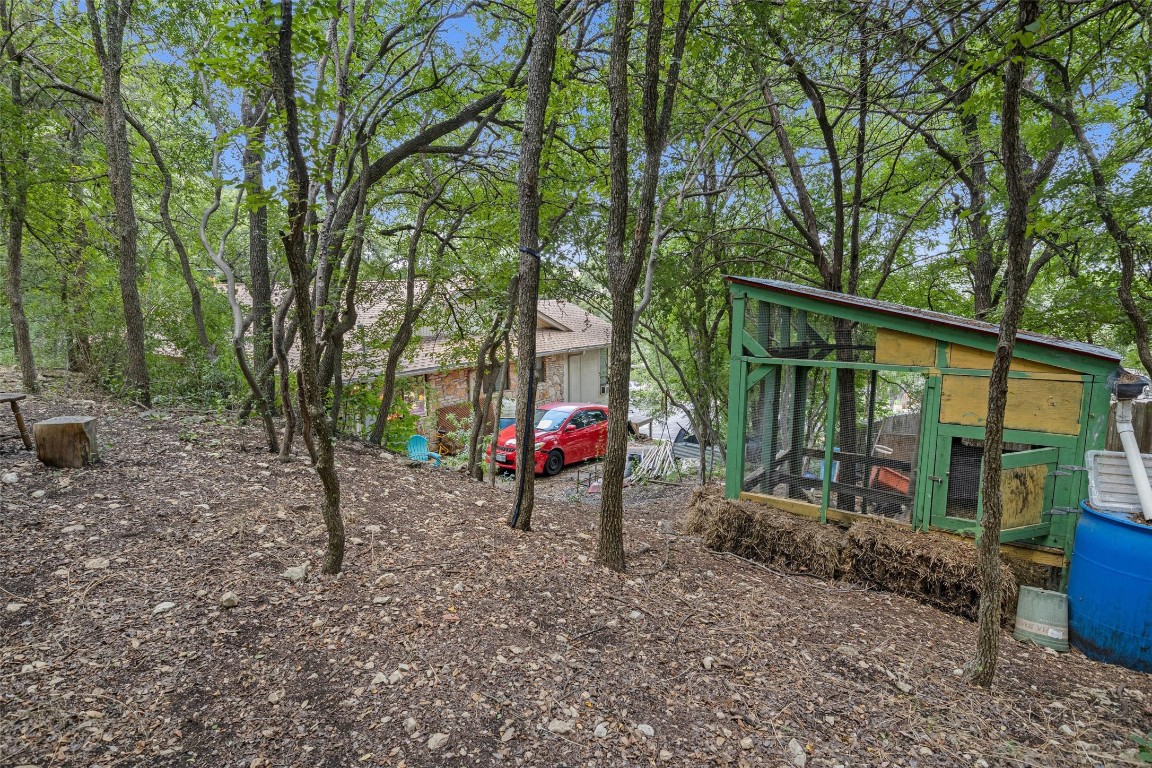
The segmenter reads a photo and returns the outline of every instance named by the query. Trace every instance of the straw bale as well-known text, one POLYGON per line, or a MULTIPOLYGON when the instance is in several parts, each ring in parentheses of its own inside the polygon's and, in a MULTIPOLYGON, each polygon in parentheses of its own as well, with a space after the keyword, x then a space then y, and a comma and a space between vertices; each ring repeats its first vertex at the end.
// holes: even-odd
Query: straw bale
MULTIPOLYGON (((854 523, 847 533, 846 570, 852 579, 894 593, 912 597, 951 613, 976 620, 979 600, 979 582, 974 548, 971 544, 940 533, 930 532, 914 532, 882 520, 862 520, 854 523)), ((1002 615, 1007 622, 1014 614, 1018 590, 1017 580, 1008 566, 1001 564, 1001 571, 1004 582, 1002 601, 1002 615)))
MULTIPOLYGON (((730 552, 753 560, 826 579, 843 579, 916 599, 947 612, 974 620, 977 614, 979 591, 974 547, 970 543, 936 532, 917 532, 880 519, 857 520, 849 529, 800 517, 765 504, 725 499, 719 488, 696 488, 691 502, 685 526, 686 532, 699 536, 708 549, 730 552)), ((1013 618, 1018 592, 1018 581, 1007 565, 1001 565, 1004 582, 1002 614, 1006 623, 1013 618)))
POLYGON ((800 518, 776 508, 756 503, 726 500, 721 491, 711 488, 698 488, 694 493, 686 525, 687 532, 699 536, 708 549, 731 552, 740 556, 826 579, 835 579, 843 575, 842 561, 847 538, 841 529, 800 518))

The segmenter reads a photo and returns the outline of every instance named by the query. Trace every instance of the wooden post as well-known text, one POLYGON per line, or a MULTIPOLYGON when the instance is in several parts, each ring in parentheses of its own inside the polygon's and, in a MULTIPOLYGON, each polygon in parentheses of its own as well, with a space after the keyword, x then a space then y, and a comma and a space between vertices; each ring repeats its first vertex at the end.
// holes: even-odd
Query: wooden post
POLYGON ((47 466, 78 468, 97 459, 96 424, 96 417, 76 416, 62 416, 35 423, 34 428, 37 458, 47 466))
POLYGON ((27 396, 22 393, 8 393, 0 392, 0 403, 9 402, 17 427, 18 431, 26 450, 32 450, 32 444, 28 434, 18 402, 27 396))
POLYGON ((747 364, 742 360, 744 325, 746 306, 743 293, 733 293, 731 305, 731 328, 729 382, 729 409, 725 482, 726 486, 725 496, 729 499, 737 499, 742 488, 745 463, 745 438, 747 395, 745 383, 747 375, 747 364))

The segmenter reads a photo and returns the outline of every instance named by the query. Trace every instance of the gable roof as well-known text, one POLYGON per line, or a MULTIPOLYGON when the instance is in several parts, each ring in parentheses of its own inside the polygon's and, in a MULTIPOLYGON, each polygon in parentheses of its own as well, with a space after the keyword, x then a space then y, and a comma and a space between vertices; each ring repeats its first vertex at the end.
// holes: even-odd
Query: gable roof
MULTIPOLYGON (((540 300, 537 305, 538 323, 536 344, 538 357, 606 348, 610 343, 611 325, 608 321, 571 302, 563 300, 540 300)), ((448 338, 423 330, 416 333, 398 368, 398 375, 408 376, 472 367, 474 362, 465 350, 469 343, 448 338)), ((357 295, 357 331, 386 330, 386 326, 403 307, 402 282, 365 281, 360 283, 357 295)), ((369 355, 358 353, 350 337, 345 343, 345 358, 348 376, 355 377, 378 375, 385 365, 384 353, 369 355)), ((236 283, 236 295, 242 306, 251 307, 251 295, 244 284, 236 283)), ((273 304, 283 298, 284 289, 276 289, 273 304)), ((294 344, 289 356, 295 362, 299 352, 294 344)), ((218 290, 223 291, 225 286, 217 285, 218 290)), ((417 296, 423 287, 417 286, 417 296)))
MULTIPOLYGON (((957 329, 981 335, 995 339, 999 333, 999 325, 960 316, 920 309, 870 298, 850 295, 782 281, 729 275, 725 279, 731 283, 766 290, 772 293, 809 298, 834 307, 850 308, 886 316, 912 320, 932 326, 957 329)), ((1022 330, 1016 335, 1019 341, 1038 346, 1118 364, 1122 357, 1113 350, 1100 346, 1022 330)), ((830 308, 829 313, 835 315, 835 310, 830 308)))
MULTIPOLYGON (((573 303, 562 300, 540 300, 537 305, 538 325, 536 337, 536 357, 544 357, 557 354, 595 350, 608 347, 611 336, 611 323, 573 303)), ((405 376, 421 375, 438 371, 472 367, 474 362, 461 354, 460 344, 441 337, 425 339, 410 348, 400 366, 399 373, 405 376)))

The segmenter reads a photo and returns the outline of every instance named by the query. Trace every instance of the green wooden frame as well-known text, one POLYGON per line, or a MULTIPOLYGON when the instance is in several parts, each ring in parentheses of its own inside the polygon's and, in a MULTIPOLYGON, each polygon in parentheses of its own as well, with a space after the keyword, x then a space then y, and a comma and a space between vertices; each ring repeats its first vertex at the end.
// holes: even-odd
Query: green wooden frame
MULTIPOLYGON (((730 283, 732 315, 729 378, 728 443, 725 490, 728 498, 736 499, 743 490, 749 391, 760 383, 772 389, 765 399, 765 410, 777 408, 787 368, 795 368, 793 396, 804 396, 805 369, 829 368, 829 396, 826 404, 823 470, 820 491, 820 521, 828 521, 837 416, 837 370, 844 369, 922 374, 926 377, 917 460, 911 528, 921 530, 942 526, 960 533, 974 533, 974 524, 940 526, 931 516, 937 441, 953 437, 984 438, 984 427, 939 423, 941 390, 944 376, 988 377, 991 371, 947 367, 949 343, 990 351, 995 349, 997 338, 979 330, 926 323, 861 306, 848 306, 814 297, 774 291, 769 288, 730 283), (934 367, 775 357, 768 354, 770 314, 764 305, 777 305, 790 343, 793 324, 803 329, 809 312, 935 340, 937 352, 934 367), (757 301, 759 338, 753 338, 744 326, 750 301, 757 301)), ((1071 374, 1012 371, 1009 378, 1060 381, 1079 381, 1084 384, 1080 434, 1064 435, 1006 429, 1004 439, 1052 450, 1059 468, 1051 482, 1052 511, 1045 510, 1044 523, 1005 532, 1006 539, 1057 548, 1069 553, 1080 499, 1087 497, 1087 475, 1081 469, 1086 451, 1103 447, 1110 396, 1106 380, 1117 364, 1071 349, 1056 349, 1020 339, 1015 347, 1014 357, 1075 371, 1071 374)), ((761 441, 760 451, 771 461, 777 444, 774 438, 761 441)))

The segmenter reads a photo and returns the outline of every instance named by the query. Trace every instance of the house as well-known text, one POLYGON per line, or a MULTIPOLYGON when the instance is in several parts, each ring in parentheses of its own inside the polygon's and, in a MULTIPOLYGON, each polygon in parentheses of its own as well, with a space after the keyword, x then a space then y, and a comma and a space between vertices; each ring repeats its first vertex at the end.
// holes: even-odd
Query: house
MULTIPOLYGON (((451 428, 450 415, 463 422, 471 418, 470 401, 475 387, 494 388, 495 374, 483 382, 477 381, 474 347, 458 328, 476 324, 465 308, 455 301, 451 287, 439 290, 432 301, 442 309, 450 307, 458 322, 455 334, 426 324, 417 328, 398 369, 398 382, 405 382, 399 393, 414 414, 424 417, 424 432, 451 428)), ((539 300, 537 307, 537 403, 568 401, 606 403, 608 351, 611 335, 611 323, 566 300, 539 300)), ((353 382, 373 382, 383 372, 386 360, 385 349, 394 332, 403 304, 401 282, 364 281, 357 286, 357 328, 345 338, 344 379, 346 386, 353 382)), ((507 409, 515 399, 516 362, 512 362, 504 394, 507 409)), ((244 285, 235 286, 242 306, 251 307, 251 297, 244 285)), ((355 419, 374 418, 375 408, 371 407, 355 419)), ((288 355, 294 366, 299 351, 294 347, 288 355)), ((373 388, 377 401, 381 393, 373 388)))
MULTIPOLYGON (((611 335, 611 323, 572 303, 561 300, 540 300, 537 312, 536 403, 563 401, 605 403, 607 396, 608 348, 611 335)), ((425 333, 419 340, 411 345, 401 364, 397 377, 409 380, 408 402, 415 414, 436 415, 435 427, 446 428, 449 414, 462 420, 470 417, 470 399, 475 387, 480 386, 486 392, 495 385, 495 375, 484 381, 477 380, 474 356, 458 342, 447 338, 429 335, 425 333)), ((511 365, 504 398, 515 400, 516 362, 511 365)))

